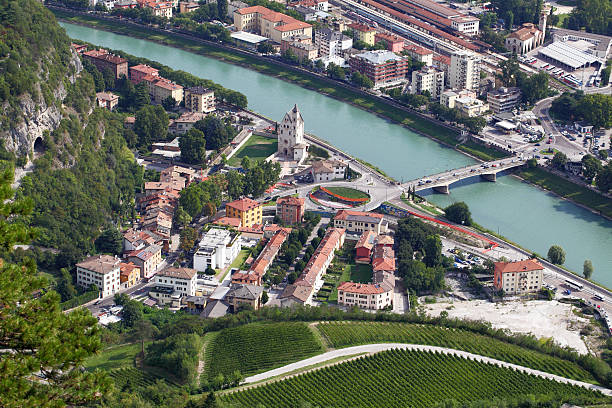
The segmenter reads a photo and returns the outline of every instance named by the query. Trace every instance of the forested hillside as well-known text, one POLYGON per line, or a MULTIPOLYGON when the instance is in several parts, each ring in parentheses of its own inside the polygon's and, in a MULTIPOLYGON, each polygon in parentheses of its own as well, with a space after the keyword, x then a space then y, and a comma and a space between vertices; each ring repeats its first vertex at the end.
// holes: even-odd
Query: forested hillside
POLYGON ((50 12, 35 0, 0 1, 0 16, 4 33, 0 38, 0 98, 2 106, 0 139, 2 143, 0 158, 15 162, 17 167, 23 166, 28 157, 34 161, 34 171, 23 177, 17 196, 21 198, 31 197, 34 207, 30 220, 38 230, 38 237, 34 245, 59 249, 61 255, 43 264, 45 269, 54 270, 71 265, 85 254, 94 252, 93 242, 106 226, 119 222, 122 215, 131 214, 135 191, 142 185, 142 172, 125 142, 122 115, 95 108, 95 85, 91 74, 83 69, 78 56, 70 50, 70 40, 50 12), (36 157, 33 151, 35 140, 37 148, 36 157))

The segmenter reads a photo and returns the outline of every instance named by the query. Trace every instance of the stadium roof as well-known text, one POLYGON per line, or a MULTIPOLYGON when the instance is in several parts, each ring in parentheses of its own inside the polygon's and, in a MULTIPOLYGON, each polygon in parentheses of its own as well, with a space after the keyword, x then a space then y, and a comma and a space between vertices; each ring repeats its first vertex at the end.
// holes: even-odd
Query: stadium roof
POLYGON ((544 55, 559 62, 575 69, 579 68, 585 65, 599 61, 597 57, 591 54, 586 53, 573 47, 565 42, 555 42, 543 48, 539 52, 544 55))

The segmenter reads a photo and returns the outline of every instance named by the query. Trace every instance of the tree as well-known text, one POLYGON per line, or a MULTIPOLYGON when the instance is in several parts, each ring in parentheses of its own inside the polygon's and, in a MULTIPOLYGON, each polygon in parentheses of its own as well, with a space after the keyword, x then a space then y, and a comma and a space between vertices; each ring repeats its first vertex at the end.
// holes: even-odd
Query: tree
POLYGON ((231 170, 226 174, 227 186, 227 192, 228 196, 232 199, 237 199, 243 194, 244 182, 244 176, 235 170, 231 170))
POLYGON ((179 247, 184 251, 188 251, 192 249, 195 244, 195 240, 197 239, 197 232, 194 228, 190 227, 185 227, 180 233, 180 242, 179 247))
POLYGON ((597 174, 603 169, 601 165, 600 161, 593 156, 589 154, 583 156, 581 161, 583 166, 583 175, 588 182, 590 183, 597 174))
POLYGON ((274 46, 267 42, 263 42, 258 44, 257 49, 258 52, 264 54, 270 54, 274 52, 274 46))
MULTIPOLYGON (((147 85, 144 81, 134 86, 134 93, 131 99, 132 109, 136 111, 150 104, 151 102, 147 85)), ((130 81, 126 80, 128 82, 132 82, 130 81)))
POLYGON ((566 255, 564 250, 563 249, 563 248, 557 245, 554 245, 549 248, 548 255, 548 260, 554 264, 559 265, 560 265, 564 264, 566 255))
POLYGON ((168 111, 171 111, 175 109, 177 105, 177 101, 171 96, 169 96, 163 100, 161 104, 164 109, 168 111))
POLYGON ((181 152, 181 160, 187 163, 194 164, 201 164, 205 162, 206 156, 206 142, 204 133, 196 128, 190 128, 187 132, 180 136, 179 145, 181 152))
POLYGON ((217 0, 217 6, 218 16, 220 20, 224 20, 226 18, 228 10, 228 0, 217 0))
POLYGON ((123 237, 117 228, 109 228, 104 230, 100 236, 95 240, 95 247, 98 252, 105 253, 113 255, 117 255, 121 254, 123 245, 123 237))
POLYGON ((445 217, 449 220, 456 223, 461 224, 468 226, 472 224, 471 214, 469 208, 465 202, 458 202, 449 206, 444 209, 445 213, 445 217))
MULTIPOLYGON (((69 313, 63 313, 59 304, 60 296, 54 291, 48 291, 36 299, 31 294, 46 287, 46 280, 37 273, 35 264, 30 259, 17 264, 0 259, 0 334, 0 349, 5 350, 0 357, 0 400, 4 407, 48 407, 93 405, 109 390, 110 381, 106 375, 100 372, 93 373, 79 370, 85 359, 101 349, 100 330, 96 319, 85 308, 79 308, 69 313), (37 381, 36 377, 42 377, 45 381, 37 381)), ((0 171, 0 247, 10 254, 15 244, 29 244, 37 233, 25 223, 32 209, 32 202, 20 198, 13 200, 13 191, 10 186, 13 181, 13 167, 8 166, 0 171)))
POLYGON ((263 291, 261 300, 262 304, 266 304, 268 302, 269 298, 268 293, 265 291, 263 291))
POLYGON ((597 175, 596 182, 597 188, 604 193, 606 193, 612 189, 612 163, 608 163, 597 175))
POLYGON ((574 30, 579 30, 584 29, 588 32, 611 36, 612 34, 612 3, 608 0, 582 0, 577 2, 575 7, 566 21, 567 27, 574 30))
POLYGON ((251 160, 248 156, 244 156, 241 160, 241 166, 243 170, 248 170, 251 168, 252 164, 251 160))
POLYGON ((579 114, 581 114, 585 121, 597 128, 608 128, 612 127, 612 95, 596 94, 588 94, 581 99, 577 108, 579 114))
POLYGON ((333 63, 329 63, 327 69, 327 74, 330 78, 338 80, 344 80, 345 78, 345 72, 343 68, 333 63))
POLYGON ((373 82, 366 76, 357 71, 354 71, 351 77, 351 81, 355 86, 370 89, 374 86, 373 82))
POLYGON ((585 260, 583 266, 583 274, 586 279, 590 279, 593 273, 594 269, 591 261, 589 260, 585 260))
POLYGON ((234 131, 230 124, 226 124, 216 116, 210 115, 205 118, 195 123, 194 127, 199 130, 202 131, 205 136, 207 148, 210 150, 218 150, 223 147, 225 147, 234 136, 234 131))
POLYGON ((205 270, 205 274, 211 276, 215 275, 216 273, 215 268, 214 270, 211 266, 207 266, 207 268, 205 270))
POLYGON ((551 164, 554 168, 561 170, 563 170, 564 169, 567 162, 567 157, 564 153, 560 152, 556 152, 553 157, 551 164))
POLYGON ((174 214, 174 220, 173 222, 176 227, 180 229, 188 225, 192 221, 192 217, 184 210, 182 206, 179 205, 177 209, 174 214))
POLYGON ((139 147, 149 147, 152 142, 162 140, 166 138, 168 133, 169 118, 163 107, 156 105, 158 106, 147 105, 137 111, 135 117, 134 130, 139 138, 138 143, 139 147))
POLYGON ((66 268, 60 268, 60 277, 57 283, 56 290, 60 295, 62 301, 66 301, 73 298, 77 295, 77 291, 73 284, 73 280, 72 276, 66 268))
POLYGON ((122 323, 125 327, 130 328, 134 327, 137 323, 143 319, 143 306, 141 302, 130 300, 123 305, 122 314, 122 323))
POLYGON ((439 236, 435 235, 431 235, 426 238, 425 243, 424 249, 425 255, 423 259, 424 264, 429 267, 433 267, 437 266, 441 264, 442 256, 442 244, 439 236))
POLYGON ((102 70, 102 75, 104 80, 105 88, 106 89, 114 89, 116 84, 115 83, 116 78, 114 73, 110 68, 106 67, 102 70))
POLYGON ((150 340, 153 337, 157 330, 148 319, 143 319, 141 318, 135 322, 133 326, 132 337, 135 341, 140 341, 141 345, 141 356, 145 356, 145 349, 144 344, 146 340, 150 340))

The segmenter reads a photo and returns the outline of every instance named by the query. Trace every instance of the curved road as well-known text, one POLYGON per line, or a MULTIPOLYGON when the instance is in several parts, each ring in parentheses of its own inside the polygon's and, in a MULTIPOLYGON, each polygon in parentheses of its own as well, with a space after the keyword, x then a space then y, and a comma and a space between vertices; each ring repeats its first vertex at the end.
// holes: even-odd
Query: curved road
POLYGON ((592 384, 566 378, 552 374, 491 358, 455 349, 424 345, 397 343, 383 343, 379 344, 371 344, 351 347, 333 350, 310 358, 275 369, 245 378, 243 384, 247 384, 264 380, 339 357, 352 355, 362 353, 367 353, 371 354, 392 349, 401 349, 441 353, 449 355, 454 355, 472 360, 496 365, 501 367, 513 369, 518 371, 563 383, 575 385, 601 392, 606 395, 612 396, 612 390, 592 384))

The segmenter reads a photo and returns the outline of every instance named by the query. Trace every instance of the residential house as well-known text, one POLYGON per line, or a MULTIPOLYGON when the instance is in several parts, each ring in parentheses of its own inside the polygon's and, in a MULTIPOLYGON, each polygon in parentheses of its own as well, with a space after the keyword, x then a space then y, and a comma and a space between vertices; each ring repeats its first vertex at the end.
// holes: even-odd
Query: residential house
POLYGON ((455 99, 455 108, 457 108, 461 114, 468 117, 472 117, 479 116, 483 114, 489 110, 489 105, 481 100, 476 98, 468 97, 461 97, 455 99))
POLYGON ((168 129, 168 132, 174 135, 179 134, 183 134, 192 129, 197 122, 205 118, 206 116, 205 114, 200 112, 193 111, 183 113, 179 118, 175 119, 168 129))
POLYGON ((476 93, 472 91, 465 90, 457 91, 447 90, 442 92, 440 96, 440 104, 448 108, 455 108, 455 103, 458 98, 467 98, 476 99, 476 93))
POLYGON ((464 50, 455 52, 451 56, 451 62, 449 74, 449 81, 451 89, 464 89, 478 91, 480 79, 481 61, 480 57, 474 53, 464 50))
POLYGON ((110 92, 96 92, 96 98, 97 106, 107 109, 112 111, 119 103, 119 96, 110 92))
POLYGON ((83 261, 76 264, 77 270, 77 285, 88 290, 94 284, 100 292, 100 297, 104 298, 112 295, 120 289, 120 267, 121 261, 119 258, 107 255, 100 255, 87 258, 83 261))
POLYGON ((193 265, 196 270, 203 273, 209 267, 213 269, 221 269, 230 265, 237 256, 241 248, 239 241, 240 233, 232 230, 217 228, 211 228, 202 236, 197 250, 193 256, 193 265))
POLYGON ((132 262, 125 263, 121 262, 120 265, 120 282, 123 288, 129 288, 137 284, 140 279, 141 273, 140 267, 139 267, 132 262))
POLYGON ((285 14, 273 11, 262 6, 253 6, 240 9, 234 11, 234 25, 237 31, 251 31, 266 37, 280 44, 284 38, 290 37, 296 35, 301 35, 312 36, 312 25, 298 20, 285 14))
POLYGON ((128 71, 128 60, 113 54, 109 54, 107 50, 103 49, 87 51, 82 53, 83 58, 90 61, 92 63, 102 72, 106 69, 110 69, 116 79, 120 79, 124 75, 127 79, 128 71))
POLYGON ((399 53, 403 51, 404 45, 404 40, 396 35, 389 34, 380 32, 375 34, 375 43, 381 42, 386 44, 387 50, 395 53, 399 53))
POLYGON ((199 315, 203 312, 207 303, 207 297, 203 296, 187 296, 184 300, 186 307, 187 311, 192 314, 199 315))
POLYGON ((428 66, 433 66, 433 58, 434 56, 433 51, 417 45, 410 43, 404 45, 403 50, 411 59, 416 61, 421 62, 428 66))
POLYGON ((183 100, 183 87, 165 78, 146 75, 142 80, 147 82, 149 92, 152 102, 160 104, 163 101, 169 97, 172 97, 177 104, 183 100))
POLYGON ((399 56, 392 52, 385 50, 377 50, 373 51, 369 51, 354 55, 349 61, 349 65, 353 71, 359 72, 369 78, 374 84, 374 88, 400 82, 405 80, 409 67, 409 62, 406 58, 399 56))
POLYGON ((347 166, 347 164, 341 161, 337 160, 319 160, 314 162, 313 162, 309 170, 313 178, 314 182, 333 181, 331 180, 342 179, 345 177, 347 166))
POLYGON ((338 31, 335 31, 328 28, 322 28, 315 31, 314 40, 315 38, 315 46, 318 48, 320 57, 332 57, 334 56, 343 57, 345 52, 351 49, 353 43, 353 39, 338 31))
POLYGON ((520 103, 522 96, 521 90, 516 87, 501 87, 487 92, 487 101, 492 111, 497 114, 511 111, 520 103))
POLYGON ((276 206, 276 215, 280 218, 283 223, 291 225, 296 224, 301 222, 304 214, 305 208, 305 199, 290 196, 288 197, 282 197, 277 199, 276 206))
POLYGON ((387 225, 385 222, 382 214, 367 212, 348 210, 339 210, 334 218, 333 223, 334 227, 343 229, 350 233, 363 233, 364 231, 371 230, 378 234, 384 233, 387 229, 387 225))
POLYGON ((355 39, 363 42, 371 46, 375 44, 375 39, 376 29, 367 25, 359 23, 352 23, 347 26, 354 32, 355 39))
POLYGON ((338 304, 346 306, 357 306, 364 309, 379 310, 392 306, 394 294, 394 287, 388 280, 380 284, 368 283, 341 282, 338 288, 338 304))
POLYGON ((432 99, 438 99, 444 90, 445 83, 444 72, 428 65, 421 68, 423 69, 413 71, 412 73, 411 94, 423 94, 424 92, 428 92, 432 99))
POLYGON ((232 218, 239 218, 243 227, 250 227, 256 224, 262 224, 262 207, 260 203, 254 200, 247 198, 241 198, 243 199, 236 200, 226 204, 226 216, 232 218))
POLYGON ((161 252, 161 246, 153 244, 141 249, 139 249, 128 252, 126 257, 128 261, 133 263, 140 268, 142 278, 150 278, 156 271, 162 261, 161 252))
POLYGON ((181 294, 184 296, 195 296, 197 273, 195 269, 185 268, 168 267, 161 270, 156 274, 154 282, 158 285, 168 287, 181 294))
POLYGON ((134 83, 135 85, 140 83, 144 78, 148 76, 153 77, 159 77, 159 70, 144 64, 139 64, 134 66, 130 67, 129 66, 130 81, 134 83))
POLYGON ((503 290, 504 294, 519 294, 539 291, 543 285, 543 266, 535 259, 529 259, 527 260, 512 262, 496 262, 494 272, 494 287, 499 290, 503 290))
POLYGON ((262 281, 263 277, 280 251, 281 247, 288 237, 291 231, 291 228, 279 228, 273 236, 269 240, 257 258, 252 264, 248 271, 238 271, 232 275, 232 283, 238 283, 256 285, 262 285, 262 281))
POLYGON ((377 234, 372 230, 365 230, 361 235, 355 246, 356 255, 355 258, 355 262, 358 263, 369 264, 371 261, 372 251, 375 245, 376 241, 377 234))
POLYGON ((186 13, 194 11, 196 11, 200 6, 199 2, 184 1, 180 1, 182 2, 179 2, 179 13, 186 13))
POLYGON ((185 107, 192 112, 207 113, 212 113, 215 109, 215 100, 214 91, 200 86, 196 86, 185 89, 184 93, 185 107))
POLYGON ((261 299, 264 288, 261 286, 246 284, 240 284, 232 283, 229 290, 226 294, 224 300, 229 304, 232 311, 236 312, 243 306, 247 305, 255 310, 259 309, 262 305, 261 299))

